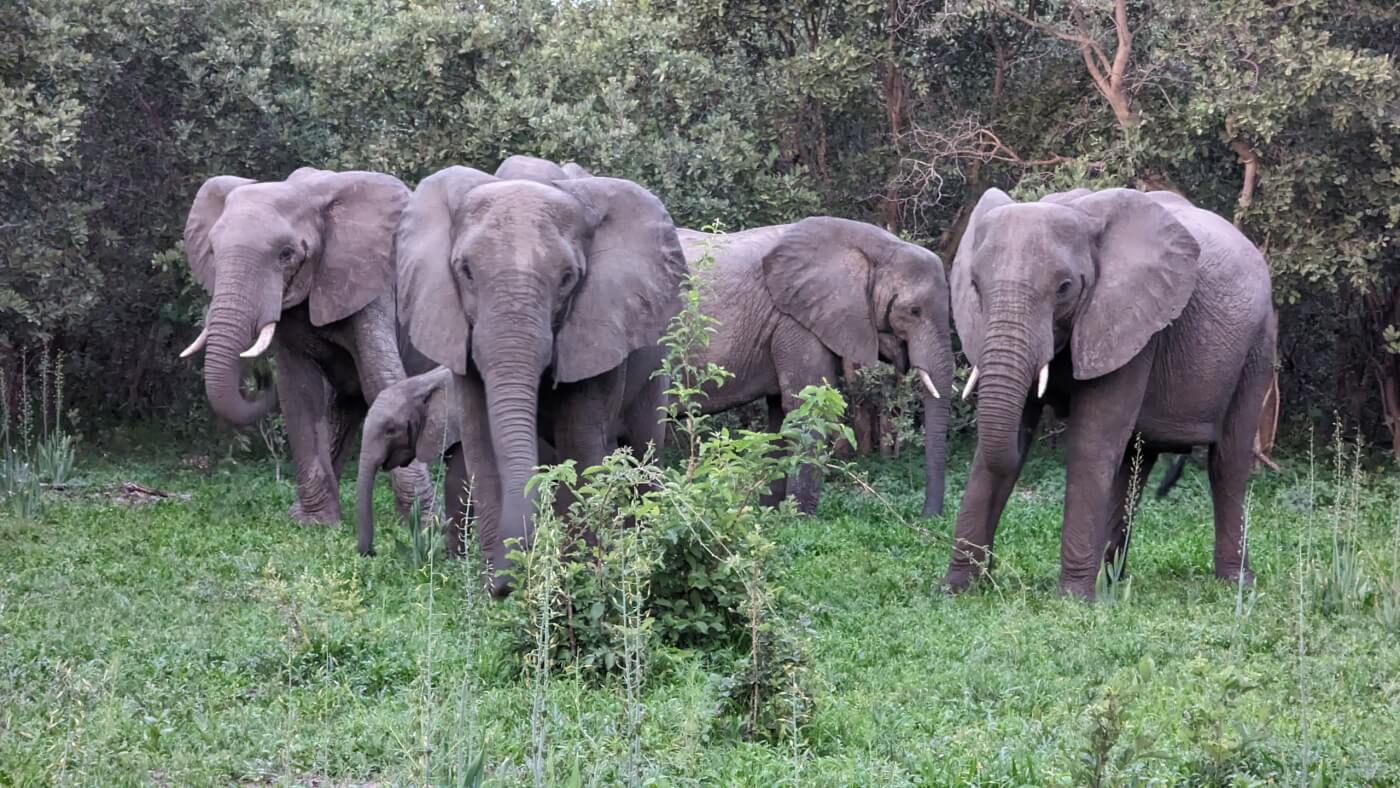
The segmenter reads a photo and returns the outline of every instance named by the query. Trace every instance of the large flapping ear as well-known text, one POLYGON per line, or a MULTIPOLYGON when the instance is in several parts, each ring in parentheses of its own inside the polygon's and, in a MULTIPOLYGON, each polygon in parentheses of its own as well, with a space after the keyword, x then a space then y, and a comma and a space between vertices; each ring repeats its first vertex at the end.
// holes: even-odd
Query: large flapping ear
POLYGON ((333 172, 302 168, 290 175, 287 182, 305 189, 319 211, 321 226, 320 248, 314 256, 309 304, 312 325, 321 326, 346 318, 362 309, 374 299, 392 291, 394 284, 394 235, 410 192, 398 178, 380 173, 357 171, 333 172))
POLYGON ((963 352, 974 366, 978 364, 985 333, 984 319, 979 298, 973 286, 972 268, 975 264, 975 251, 991 230, 987 221, 987 214, 999 207, 1014 204, 1014 200, 1000 189, 992 188, 984 192, 974 209, 961 238, 953 263, 950 281, 954 322, 963 352))
POLYGON ((1075 378, 1083 380, 1099 377, 1123 366, 1137 354, 1152 337, 1180 315, 1194 291, 1198 271, 1199 245, 1195 238, 1165 207, 1144 193, 1128 189, 1111 189, 1087 195, 1069 205, 1103 222, 1094 248, 1097 276, 1087 300, 1075 320, 1071 342, 1075 378))
POLYGON ((673 222, 665 207, 651 192, 628 180, 595 177, 555 182, 556 187, 574 196, 584 207, 593 231, 586 250, 587 270, 575 292, 569 312, 556 337, 555 377, 558 382, 572 382, 593 377, 619 366, 632 351, 657 342, 681 306, 679 288, 688 271, 673 222))
POLYGON ((458 375, 466 375, 470 334, 470 328, 451 267, 453 241, 468 192, 482 184, 496 181, 495 177, 471 168, 454 166, 435 173, 422 181, 412 194, 402 216, 397 233, 397 297, 400 322, 406 326, 410 343, 424 355, 458 375))
POLYGON ((213 252, 210 231, 222 214, 228 194, 236 188, 254 183, 252 179, 223 175, 209 178, 200 188, 188 215, 184 231, 184 243, 186 258, 195 278, 207 292, 213 293, 215 281, 213 252))
POLYGON ((789 226, 762 261, 765 285, 779 310, 795 319, 819 338, 825 346, 845 360, 862 365, 875 364, 878 352, 876 319, 871 301, 874 268, 889 256, 888 240, 879 228, 859 222, 831 217, 809 217, 789 226))

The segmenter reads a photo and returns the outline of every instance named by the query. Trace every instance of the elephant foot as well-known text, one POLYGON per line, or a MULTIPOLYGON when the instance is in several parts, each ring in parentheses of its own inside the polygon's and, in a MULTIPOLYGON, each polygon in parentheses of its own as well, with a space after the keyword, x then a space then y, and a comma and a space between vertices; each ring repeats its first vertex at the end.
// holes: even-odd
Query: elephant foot
MULTIPOLYGON (((1241 579, 1241 569, 1237 567, 1232 568, 1226 567, 1217 567, 1215 570, 1215 576, 1218 581, 1233 584, 1239 583, 1241 579)), ((1243 570, 1243 581, 1244 585, 1252 587, 1255 583, 1256 577, 1252 570, 1245 568, 1243 570)))
POLYGON ((970 567, 950 566, 943 582, 943 588, 950 594, 954 595, 962 593, 971 587, 981 574, 976 567, 970 567))
POLYGON ((926 501, 922 509, 921 516, 930 518, 942 516, 943 511, 943 506, 942 502, 926 501))
POLYGON ((1062 597, 1077 599, 1088 602, 1095 602, 1096 595, 1095 580, 1083 581, 1061 579, 1059 586, 1059 592, 1062 597))
POLYGON ((304 506, 301 501, 296 501, 289 509, 289 516, 298 523, 305 525, 338 525, 341 521, 341 516, 338 507, 328 507, 321 509, 310 509, 304 506))
POLYGON ((797 498, 797 512, 802 515, 810 516, 815 514, 818 506, 818 501, 816 497, 809 497, 801 496, 797 498))

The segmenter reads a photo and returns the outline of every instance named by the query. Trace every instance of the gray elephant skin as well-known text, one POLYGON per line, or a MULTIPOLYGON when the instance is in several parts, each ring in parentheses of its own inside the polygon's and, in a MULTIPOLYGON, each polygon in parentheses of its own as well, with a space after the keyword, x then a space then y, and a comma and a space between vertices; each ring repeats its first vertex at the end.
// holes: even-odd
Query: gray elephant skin
POLYGON ((954 319, 965 352, 975 367, 966 390, 977 394, 977 447, 959 512, 947 583, 953 591, 967 587, 987 566, 997 523, 1027 455, 1043 403, 1068 416, 1066 486, 1062 530, 1060 587, 1062 592, 1092 599, 1101 561, 1126 558, 1128 491, 1139 490, 1159 453, 1187 453, 1192 446, 1206 445, 1215 527, 1214 568, 1219 579, 1252 578, 1241 541, 1244 496, 1252 462, 1253 433, 1275 356, 1276 330, 1268 265, 1259 251, 1231 223, 1173 193, 1081 189, 1022 204, 993 188, 979 200, 960 244, 952 273, 954 319), (1135 433, 1142 437, 1138 484, 1132 483, 1135 433))
MULTIPOLYGON (((447 551, 460 555, 462 535, 469 512, 466 485, 470 475, 461 453, 461 431, 452 370, 438 366, 431 371, 411 377, 384 390, 370 407, 364 423, 360 452, 357 486, 358 551, 362 555, 373 555, 374 528, 373 491, 378 472, 406 467, 415 461, 430 466, 440 461, 445 465, 443 493, 447 551)), ((665 431, 655 409, 664 392, 646 371, 657 367, 660 361, 642 349, 629 356, 622 411, 612 430, 613 439, 639 453, 650 441, 659 452, 665 431)), ((557 462, 553 446, 542 436, 538 437, 538 461, 542 466, 557 462)))
MULTIPOLYGON (((718 363, 733 375, 720 386, 706 389, 702 409, 715 413, 762 398, 768 403, 769 429, 775 432, 805 386, 838 381, 843 360, 864 366, 883 358, 902 373, 912 368, 920 372, 925 419, 925 515, 940 514, 943 506, 946 439, 953 374, 948 287, 942 263, 935 254, 867 223, 831 217, 810 217, 793 224, 758 228, 722 236, 682 229, 681 239, 691 265, 709 255, 714 265, 699 272, 704 282, 701 311, 718 321, 701 363, 718 363)), ((812 513, 818 504, 820 477, 811 467, 802 467, 790 491, 780 481, 766 501, 792 493, 801 512, 812 513)))
MULTIPOLYGON (((255 423, 275 402, 270 392, 261 392, 250 402, 240 390, 240 357, 255 357, 275 344, 277 395, 284 415, 297 481, 297 500, 290 513, 300 522, 337 523, 341 518, 338 480, 367 407, 381 391, 405 378, 395 311, 394 232, 410 193, 398 179, 383 174, 357 171, 334 172, 301 167, 282 182, 259 182, 235 176, 216 176, 203 183, 190 210, 184 234, 186 256, 195 279, 212 295, 203 331, 182 357, 205 349, 204 379, 207 397, 215 414, 239 426, 255 423)), ((419 464, 395 472, 395 492, 403 506, 416 495, 431 499, 425 467, 419 464)))
POLYGON ((491 592, 498 597, 511 589, 508 545, 514 539, 528 549, 533 533, 534 493, 524 489, 538 461, 537 431, 549 436, 559 458, 576 460, 582 468, 598 462, 611 449, 613 425, 620 417, 630 362, 654 350, 668 322, 680 309, 679 286, 685 275, 685 263, 671 218, 656 196, 630 181, 586 176, 545 182, 532 178, 502 179, 468 167, 450 167, 424 179, 413 193, 398 229, 399 303, 415 347, 453 372, 461 419, 463 462, 473 475, 472 499, 491 592))

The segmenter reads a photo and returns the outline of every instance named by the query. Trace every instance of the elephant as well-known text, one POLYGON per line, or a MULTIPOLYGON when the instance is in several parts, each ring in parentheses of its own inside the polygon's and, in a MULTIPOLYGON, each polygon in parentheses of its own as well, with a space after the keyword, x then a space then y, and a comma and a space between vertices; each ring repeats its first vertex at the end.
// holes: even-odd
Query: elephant
MULTIPOLYGON (((333 172, 301 167, 283 181, 259 182, 226 174, 210 178, 200 188, 190 210, 184 232, 185 253, 195 279, 212 295, 203 330, 181 357, 205 350, 204 381, 209 404, 217 415, 239 427, 257 422, 276 401, 281 405, 296 470, 297 498, 290 513, 304 524, 340 522, 339 480, 354 434, 369 404, 385 389, 405 378, 395 301, 394 232, 410 193, 398 179, 384 174, 358 171, 333 172), (248 401, 240 390, 240 358, 256 357, 274 344, 278 371, 275 399, 267 390, 248 401)), ((395 472, 394 485, 401 507, 417 496, 432 500, 425 467, 418 463, 395 472)))
POLYGON ((1214 567, 1217 578, 1253 581, 1241 539, 1244 495, 1253 457, 1253 433, 1274 362, 1277 329, 1272 308, 1269 267, 1260 251, 1229 222, 1172 192, 1077 189, 1024 204, 993 188, 980 197, 959 246, 952 270, 953 314, 962 347, 974 367, 963 393, 977 393, 977 446, 956 522, 954 547, 946 579, 949 590, 961 591, 987 570, 997 524, 1028 453, 1043 403, 1068 416, 1066 486, 1061 537, 1060 592, 1092 600, 1101 561, 1127 560, 1127 516, 1157 456, 1206 445, 1215 526, 1214 567), (1141 437, 1141 456, 1129 451, 1135 433, 1141 437))
MULTIPOLYGON (((442 460, 445 466, 444 485, 445 520, 448 530, 446 541, 450 551, 461 553, 461 531, 468 515, 465 484, 470 475, 462 458, 460 422, 450 368, 437 367, 428 372, 413 376, 385 389, 369 408, 363 427, 357 483, 358 552, 366 557, 374 554, 373 490, 378 471, 406 467, 415 461, 428 465, 442 460)), ((656 389, 653 375, 629 373, 657 368, 660 360, 640 349, 629 356, 629 372, 624 389, 622 410, 611 434, 619 444, 637 451, 652 443, 659 452, 664 438, 663 423, 653 409, 665 393, 656 389)), ((547 465, 557 462, 553 446, 541 435, 538 439, 538 464, 547 465)))
POLYGON ((500 164, 495 173, 495 177, 508 180, 533 180, 541 182, 592 177, 592 173, 574 162, 568 162, 560 166, 551 160, 517 154, 509 157, 500 164))
MULTIPOLYGON (((367 556, 374 554, 373 488, 378 472, 407 467, 415 461, 426 465, 442 461, 447 469, 444 479, 445 520, 449 530, 462 527, 467 515, 463 486, 466 480, 465 467, 454 462, 461 451, 460 416, 457 412, 452 370, 443 367, 436 367, 428 372, 410 377, 385 389, 369 408, 364 423, 357 482, 358 552, 367 556)), ((539 460, 543 465, 555 462, 552 446, 541 439, 539 443, 539 460)))
POLYGON ((462 463, 473 473, 473 499, 488 588, 495 598, 507 594, 512 587, 511 541, 528 550, 534 531, 535 491, 525 489, 538 461, 536 431, 545 431, 561 460, 576 460, 581 468, 598 463, 610 448, 612 427, 623 415, 623 395, 632 362, 654 351, 667 324, 681 310, 680 287, 687 269, 670 214, 653 194, 628 180, 592 176, 560 180, 504 179, 456 165, 428 176, 415 189, 398 228, 399 300, 414 347, 453 372, 462 423, 462 463))
MULTIPOLYGON (((706 387, 701 408, 712 413, 766 398, 770 430, 776 431, 806 385, 837 381, 843 361, 865 366, 884 358, 903 374, 912 366, 920 375, 925 413, 925 515, 938 515, 943 509, 947 426, 953 377, 948 284, 939 256, 871 224, 819 215, 790 224, 757 228, 721 236, 683 229, 681 239, 691 265, 708 255, 714 258, 713 267, 703 270, 702 311, 718 322, 700 363, 717 363, 733 375, 720 386, 706 387)), ((813 468, 803 466, 791 491, 801 513, 816 511, 820 480, 813 468)), ((771 502, 789 491, 779 481, 765 500, 771 502)))

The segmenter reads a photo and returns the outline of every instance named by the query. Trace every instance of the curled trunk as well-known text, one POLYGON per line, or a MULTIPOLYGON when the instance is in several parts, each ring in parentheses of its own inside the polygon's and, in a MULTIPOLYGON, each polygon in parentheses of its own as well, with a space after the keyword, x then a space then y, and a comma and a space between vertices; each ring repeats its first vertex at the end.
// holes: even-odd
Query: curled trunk
POLYGON ((237 426, 249 426, 263 418, 274 406, 276 399, 272 390, 259 391, 251 401, 244 396, 240 388, 242 375, 239 355, 253 343, 259 306, 246 296, 237 279, 229 277, 230 285, 216 288, 207 316, 206 327, 209 333, 205 351, 204 379, 207 398, 213 411, 221 418, 237 426))

